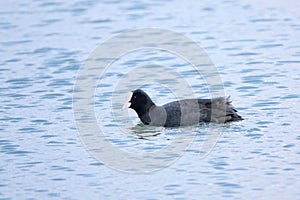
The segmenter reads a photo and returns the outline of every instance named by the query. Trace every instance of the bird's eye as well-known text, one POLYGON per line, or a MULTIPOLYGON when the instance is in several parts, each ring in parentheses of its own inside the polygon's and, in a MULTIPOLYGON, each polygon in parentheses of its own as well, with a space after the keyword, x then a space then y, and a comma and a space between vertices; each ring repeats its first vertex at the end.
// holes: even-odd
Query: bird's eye
POLYGON ((133 96, 133 99, 136 99, 136 96, 133 96))

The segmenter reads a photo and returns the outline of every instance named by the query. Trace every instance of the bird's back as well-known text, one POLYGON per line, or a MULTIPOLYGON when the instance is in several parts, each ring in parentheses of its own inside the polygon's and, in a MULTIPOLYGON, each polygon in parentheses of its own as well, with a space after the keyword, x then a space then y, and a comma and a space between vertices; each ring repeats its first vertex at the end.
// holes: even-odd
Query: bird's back
POLYGON ((195 124, 201 122, 210 122, 221 123, 233 121, 238 121, 242 119, 236 112, 228 98, 219 97, 221 98, 209 99, 187 99, 171 102, 161 106, 165 111, 167 116, 166 119, 165 126, 171 126, 190 125, 195 124))

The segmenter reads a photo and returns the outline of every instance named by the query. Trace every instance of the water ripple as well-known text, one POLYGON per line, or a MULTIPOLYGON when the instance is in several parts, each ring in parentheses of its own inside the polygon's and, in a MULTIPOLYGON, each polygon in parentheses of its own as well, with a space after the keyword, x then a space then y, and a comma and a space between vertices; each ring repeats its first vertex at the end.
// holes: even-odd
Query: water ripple
MULTIPOLYGON (((184 199, 226 199, 257 198, 264 194, 264 198, 295 199, 300 195, 298 188, 300 163, 298 120, 300 116, 299 72, 298 67, 300 59, 298 4, 294 1, 270 2, 250 1, 246 3, 233 1, 169 1, 161 0, 153 2, 131 1, 36 1, 26 2, 14 1, 1 4, 1 17, 0 28, 3 33, 0 43, 0 98, 0 136, 0 199, 41 199, 48 198, 71 199, 184 199), (133 175, 119 172, 109 168, 89 155, 77 134, 72 109, 72 93, 77 74, 89 54, 95 47, 118 33, 140 27, 164 27, 178 32, 192 39, 203 47, 217 68, 224 83, 226 95, 230 95, 235 107, 245 119, 241 122, 222 125, 202 125, 192 130, 186 127, 181 129, 170 129, 134 126, 140 122, 134 112, 129 116, 133 124, 128 134, 122 133, 115 124, 121 122, 110 118, 111 99, 115 84, 135 67, 154 64, 171 67, 180 73, 189 83, 197 96, 205 98, 210 96, 205 80, 184 60, 166 51, 138 50, 136 54, 130 52, 122 56, 108 67, 95 91, 95 113, 106 132, 105 138, 121 150, 137 153, 146 153, 158 151, 177 141, 177 135, 188 134, 196 138, 174 164, 167 168, 152 174, 133 175), (204 153, 203 145, 208 137, 207 131, 214 127, 220 131, 217 144, 205 158, 199 159, 200 153, 204 153)), ((144 86, 158 102, 168 102, 175 99, 168 89, 146 82, 144 86)), ((166 79, 163 84, 174 84, 178 80, 166 79)), ((157 41, 147 41, 153 44, 157 41)))

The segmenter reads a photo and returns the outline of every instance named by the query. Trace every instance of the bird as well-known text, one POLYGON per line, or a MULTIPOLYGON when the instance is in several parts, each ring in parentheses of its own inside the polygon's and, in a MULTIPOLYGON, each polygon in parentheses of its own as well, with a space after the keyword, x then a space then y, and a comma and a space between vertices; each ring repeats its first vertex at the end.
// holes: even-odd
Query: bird
POLYGON ((130 92, 128 100, 123 106, 122 109, 130 108, 134 110, 137 114, 142 123, 146 125, 157 126, 171 127, 188 126, 198 124, 202 122, 206 123, 223 123, 244 120, 241 116, 237 114, 237 110, 233 107, 229 98, 221 97, 210 99, 186 99, 175 101, 159 106, 154 103, 147 93, 141 89, 137 89, 130 92))

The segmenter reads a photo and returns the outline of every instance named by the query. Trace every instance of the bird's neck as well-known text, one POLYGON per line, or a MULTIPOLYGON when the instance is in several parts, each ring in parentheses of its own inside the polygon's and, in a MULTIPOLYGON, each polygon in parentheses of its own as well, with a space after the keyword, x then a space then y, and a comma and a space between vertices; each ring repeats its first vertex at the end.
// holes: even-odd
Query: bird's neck
POLYGON ((157 106, 152 102, 150 103, 152 104, 147 105, 147 106, 136 109, 135 110, 138 115, 138 116, 144 124, 150 124, 151 120, 149 115, 149 111, 155 107, 157 106))

